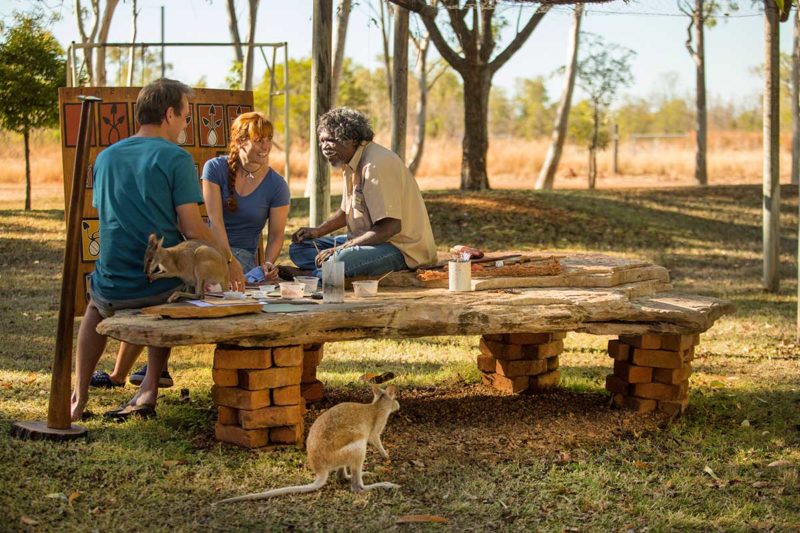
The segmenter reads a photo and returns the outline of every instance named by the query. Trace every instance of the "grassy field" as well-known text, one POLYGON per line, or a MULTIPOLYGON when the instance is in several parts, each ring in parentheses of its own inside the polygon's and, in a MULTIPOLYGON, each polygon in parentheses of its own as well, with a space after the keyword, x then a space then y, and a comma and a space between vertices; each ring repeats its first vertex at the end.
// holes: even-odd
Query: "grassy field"
MULTIPOLYGON (((209 504, 224 497, 312 480, 301 450, 262 453, 222 445, 213 439, 214 412, 209 394, 211 346, 176 349, 171 363, 177 387, 163 391, 157 419, 116 424, 97 418, 87 421, 89 440, 65 444, 13 441, 7 434, 14 419, 45 419, 63 247, 63 211, 56 208, 25 213, 4 203, 0 211, 0 404, 0 530, 45 531, 174 530, 445 530, 556 531, 798 531, 800 525, 800 358, 795 340, 797 187, 782 187, 781 292, 767 295, 760 288, 760 186, 732 186, 535 193, 508 190, 477 194, 433 190, 425 195, 440 249, 461 243, 496 249, 598 251, 648 259, 670 268, 677 290, 732 299, 740 310, 702 335, 692 378, 690 411, 678 419, 611 411, 602 383, 612 363, 603 352, 607 338, 570 333, 561 359, 563 382, 559 391, 537 396, 507 397, 478 384, 476 337, 452 337, 339 343, 327 346, 319 374, 328 387, 326 400, 306 416, 309 425, 321 410, 343 400, 366 401, 369 393, 355 379, 364 371, 394 371, 399 377, 401 411, 390 419, 383 441, 392 457, 390 463, 369 451, 366 481, 389 480, 402 484, 401 490, 354 495, 336 482, 315 494, 215 508, 209 504), (447 518, 448 525, 396 526, 396 517, 406 514, 431 514, 447 518), (179 400, 179 388, 190 389, 190 401, 179 400)), ((96 413, 114 407, 134 393, 130 384, 122 390, 94 392, 88 407, 96 413)), ((305 222, 307 210, 295 204, 287 234, 305 222)), ((100 367, 110 370, 116 345, 111 343, 100 367)), ((59 206, 57 197, 45 205, 59 206)))

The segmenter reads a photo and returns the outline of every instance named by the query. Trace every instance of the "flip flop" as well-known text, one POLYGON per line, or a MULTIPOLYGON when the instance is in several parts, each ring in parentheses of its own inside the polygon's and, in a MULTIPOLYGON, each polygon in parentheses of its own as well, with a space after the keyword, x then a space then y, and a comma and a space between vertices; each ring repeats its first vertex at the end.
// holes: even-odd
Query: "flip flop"
POLYGON ((117 409, 109 411, 104 414, 104 417, 120 422, 124 421, 132 417, 137 417, 145 419, 152 418, 156 416, 155 406, 146 404, 136 405, 132 405, 128 404, 117 409))

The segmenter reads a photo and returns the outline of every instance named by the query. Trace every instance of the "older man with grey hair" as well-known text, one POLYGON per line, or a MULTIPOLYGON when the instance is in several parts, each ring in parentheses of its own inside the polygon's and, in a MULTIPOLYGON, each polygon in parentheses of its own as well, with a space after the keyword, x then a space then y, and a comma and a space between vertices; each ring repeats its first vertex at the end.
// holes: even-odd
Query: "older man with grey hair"
POLYGON ((358 111, 348 108, 336 108, 324 114, 319 120, 318 139, 322 153, 332 166, 342 171, 343 190, 341 207, 319 227, 303 227, 293 234, 289 252, 291 259, 303 273, 319 276, 322 262, 335 253, 335 259, 345 262, 345 277, 373 276, 437 262, 436 248, 427 211, 418 186, 401 159, 390 150, 373 142, 374 134, 366 117, 358 111), (347 234, 333 237, 324 236, 347 226, 347 234))

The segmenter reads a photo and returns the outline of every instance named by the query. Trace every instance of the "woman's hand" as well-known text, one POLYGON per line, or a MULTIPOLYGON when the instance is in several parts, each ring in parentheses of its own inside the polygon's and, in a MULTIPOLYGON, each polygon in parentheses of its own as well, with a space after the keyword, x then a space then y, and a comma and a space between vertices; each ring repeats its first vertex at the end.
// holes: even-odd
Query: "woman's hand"
POLYGON ((231 287, 231 290, 238 291, 245 291, 245 280, 242 268, 239 262, 234 257, 228 266, 229 270, 229 283, 231 287))
POLYGON ((262 265, 262 269, 264 272, 266 280, 271 281, 278 281, 279 276, 278 275, 278 268, 270 262, 266 262, 262 265))
POLYGON ((302 227, 294 233, 291 237, 291 241, 294 243, 298 243, 302 242, 306 240, 319 238, 319 232, 317 228, 309 227, 302 227))

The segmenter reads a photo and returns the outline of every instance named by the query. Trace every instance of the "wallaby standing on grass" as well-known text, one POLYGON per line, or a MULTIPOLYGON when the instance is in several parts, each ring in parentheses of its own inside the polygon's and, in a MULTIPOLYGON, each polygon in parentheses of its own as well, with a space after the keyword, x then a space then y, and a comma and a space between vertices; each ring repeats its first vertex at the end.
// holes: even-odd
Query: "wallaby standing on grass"
POLYGON ((289 494, 311 492, 319 489, 325 485, 331 472, 335 471, 347 479, 346 469, 350 470, 351 489, 356 492, 378 488, 399 488, 399 485, 388 482, 380 482, 367 485, 363 485, 362 476, 367 444, 372 444, 385 459, 389 458, 380 438, 390 414, 400 409, 396 397, 397 388, 391 384, 384 390, 372 384, 374 398, 371 404, 365 404, 350 402, 340 403, 321 414, 311 426, 307 440, 308 465, 316 475, 314 482, 306 485, 292 486, 226 499, 216 503, 227 503, 250 500, 256 500, 289 494))
POLYGON ((162 278, 179 278, 186 284, 194 287, 195 294, 177 291, 170 296, 169 301, 174 301, 180 297, 204 298, 206 284, 219 283, 225 291, 228 286, 228 266, 224 257, 217 249, 203 240, 195 239, 186 240, 170 248, 163 248, 164 238, 158 239, 155 234, 150 234, 144 260, 144 269, 150 281, 162 278))

